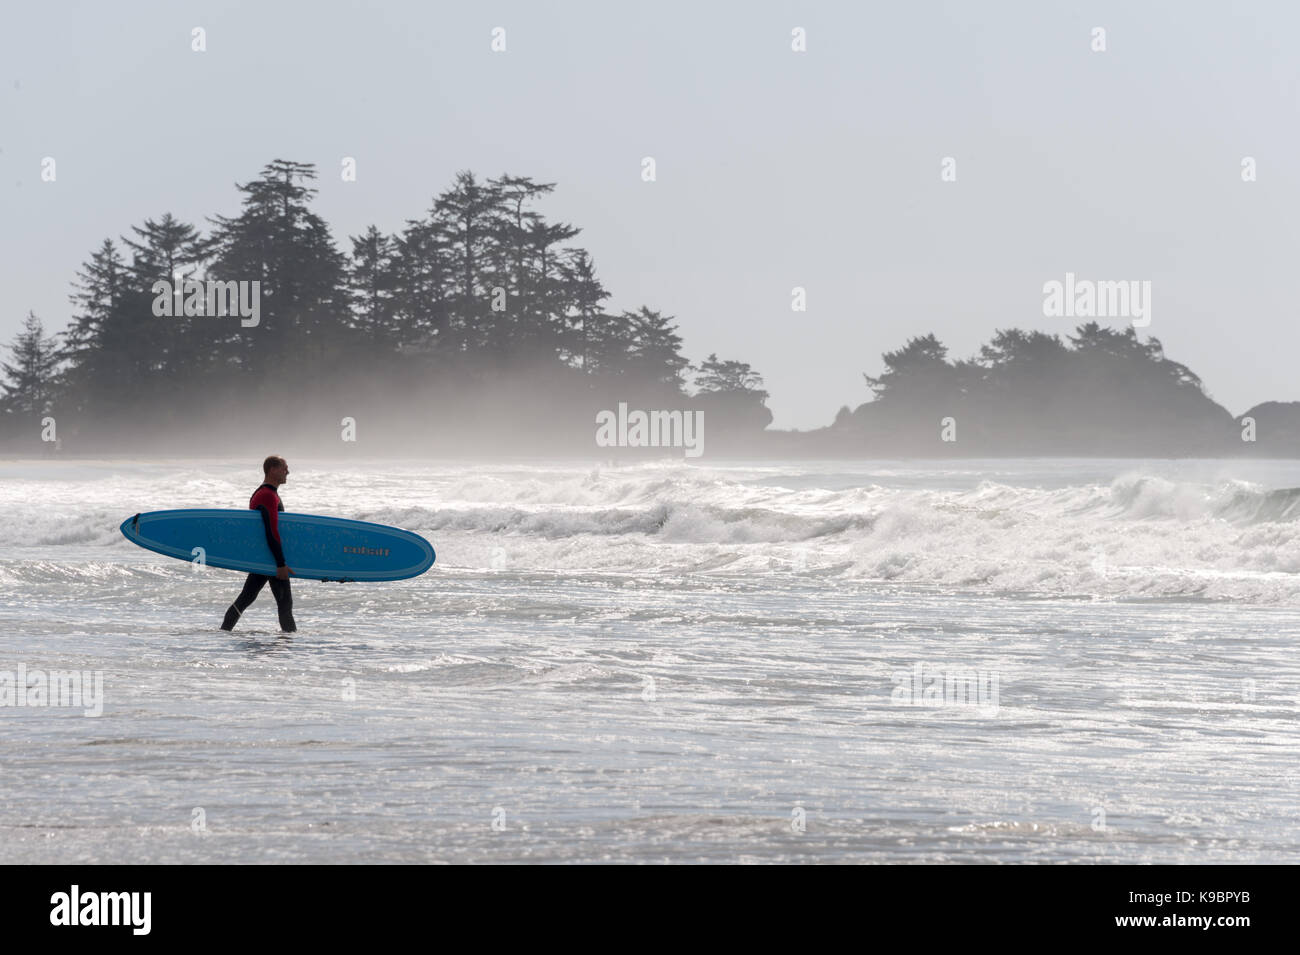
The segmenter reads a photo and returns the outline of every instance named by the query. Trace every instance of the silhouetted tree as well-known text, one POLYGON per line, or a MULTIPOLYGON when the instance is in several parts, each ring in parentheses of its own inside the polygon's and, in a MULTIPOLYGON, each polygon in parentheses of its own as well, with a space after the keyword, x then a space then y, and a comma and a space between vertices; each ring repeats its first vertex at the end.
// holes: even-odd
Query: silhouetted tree
POLYGON ((211 242, 204 239, 193 225, 179 221, 170 213, 165 213, 160 220, 147 219, 142 226, 132 226, 135 238, 122 237, 122 243, 133 253, 129 269, 131 277, 123 304, 149 331, 139 344, 148 355, 137 364, 147 369, 147 377, 137 383, 139 391, 157 398, 200 384, 219 360, 221 345, 229 336, 228 321, 211 316, 186 316, 181 314, 180 297, 173 296, 171 317, 153 315, 155 282, 167 281, 175 293, 183 293, 185 281, 200 278, 200 267, 210 254, 211 242))
MULTIPOLYGON (((576 330, 569 348, 564 357, 565 361, 589 373, 593 371, 590 353, 594 341, 600 336, 600 325, 610 320, 601 307, 609 294, 596 276, 594 262, 585 250, 578 249, 573 251, 567 258, 564 265, 569 300, 572 308, 571 322, 576 330)), ((630 345, 630 335, 627 340, 630 345)))
POLYGON ((454 266, 450 243, 440 228, 425 220, 413 220, 395 241, 392 264, 395 284, 393 305, 398 348, 429 352, 446 346, 449 340, 450 326, 454 292, 452 287, 454 266))
POLYGON ((763 378, 753 371, 749 364, 737 361, 720 361, 714 352, 700 366, 696 374, 696 403, 712 414, 715 421, 720 417, 727 426, 759 430, 771 423, 773 415, 764 405, 769 393, 763 388, 763 378))
POLYGON ((259 384, 272 381, 271 371, 292 376, 307 368, 321 372, 325 363, 347 353, 350 337, 342 334, 347 318, 346 276, 343 256, 338 252, 325 221, 308 208, 317 190, 306 184, 316 178, 314 164, 275 160, 264 167, 259 178, 236 187, 243 195, 241 214, 232 218, 217 216, 214 237, 216 255, 211 271, 215 278, 228 281, 261 281, 260 324, 244 328, 237 321, 230 324, 236 357, 259 384))
POLYGON ((396 263, 396 242, 371 225, 363 235, 352 238, 352 255, 347 269, 351 302, 351 326, 361 333, 366 347, 371 354, 382 356, 394 352, 400 343, 400 330, 396 320, 399 276, 396 263))
POLYGON ((147 355, 143 354, 142 342, 154 328, 146 324, 137 302, 134 310, 129 306, 138 286, 113 242, 107 238, 77 273, 70 299, 76 308, 59 356, 69 362, 64 377, 70 408, 95 412, 101 418, 111 417, 132 403, 139 380, 149 372, 147 355))
POLYGON ((633 336, 631 351, 627 358, 627 371, 634 380, 650 386, 652 391, 679 396, 683 388, 683 375, 690 362, 680 354, 682 339, 676 332, 675 319, 643 306, 636 312, 625 312, 624 316, 630 324, 633 336))
POLYGON ((45 336, 42 322, 33 312, 29 312, 21 330, 9 347, 11 361, 0 363, 4 378, 0 385, 0 404, 8 413, 39 416, 49 411, 53 399, 56 372, 59 361, 58 347, 54 338, 45 336))
POLYGON ((637 327, 635 321, 635 314, 626 311, 618 314, 605 314, 593 315, 585 325, 584 368, 594 384, 600 387, 613 385, 626 379, 632 369, 637 327))
POLYGON ((955 389, 957 381, 954 366, 947 361, 947 348, 932 334, 910 339, 902 349, 882 355, 885 370, 877 379, 863 374, 867 384, 875 393, 877 402, 886 407, 897 407, 903 410, 928 408, 938 400, 947 398, 955 389))
POLYGON ((471 352, 482 354, 493 345, 495 320, 491 317, 490 298, 494 276, 489 269, 501 259, 495 248, 497 233, 494 220, 501 207, 501 191, 490 184, 480 183, 471 171, 458 172, 452 187, 436 197, 429 222, 453 253, 456 282, 450 319, 442 333, 444 340, 443 347, 457 353, 471 352), (486 263, 488 270, 485 275, 482 263, 486 263))
POLYGON ((749 364, 737 361, 718 361, 716 353, 711 353, 698 369, 695 383, 700 392, 726 393, 733 392, 741 392, 757 395, 764 401, 768 396, 768 392, 762 390, 763 378, 753 371, 749 364))

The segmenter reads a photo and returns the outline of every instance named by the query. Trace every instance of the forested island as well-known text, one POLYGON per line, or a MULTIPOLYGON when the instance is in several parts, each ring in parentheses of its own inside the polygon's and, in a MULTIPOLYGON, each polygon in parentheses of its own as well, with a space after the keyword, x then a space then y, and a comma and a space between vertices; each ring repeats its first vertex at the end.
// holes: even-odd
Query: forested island
MULTIPOLYGON (((221 453, 262 441, 295 448, 419 456, 592 454, 597 416, 619 407, 703 413, 705 454, 840 457, 1043 455, 1155 456, 1294 455, 1300 447, 1300 403, 1267 402, 1236 418, 1210 398, 1196 374, 1166 357, 1158 340, 1088 322, 1063 337, 1038 331, 1000 330, 971 359, 953 360, 934 335, 921 336, 882 356, 878 375, 864 374, 864 401, 816 431, 773 431, 762 377, 744 361, 711 355, 694 365, 684 354, 675 319, 647 306, 614 312, 589 252, 574 243, 580 228, 544 218, 536 206, 556 185, 512 175, 484 179, 462 171, 425 213, 390 235, 371 225, 342 252, 313 206, 313 164, 275 160, 238 188, 238 214, 211 217, 206 230, 164 212, 101 242, 73 278, 69 324, 55 334, 33 313, 0 354, 0 450, 10 454, 221 453)), ((618 448, 618 452, 672 454, 669 448, 618 448)))

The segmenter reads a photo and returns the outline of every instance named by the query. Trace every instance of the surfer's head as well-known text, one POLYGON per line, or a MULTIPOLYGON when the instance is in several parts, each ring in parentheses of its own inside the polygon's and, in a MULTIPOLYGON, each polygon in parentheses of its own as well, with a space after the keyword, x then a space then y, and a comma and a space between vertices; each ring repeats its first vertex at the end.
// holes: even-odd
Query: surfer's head
POLYGON ((287 481, 289 470, 287 463, 284 458, 273 455, 267 457, 264 461, 263 466, 265 481, 278 487, 287 481))

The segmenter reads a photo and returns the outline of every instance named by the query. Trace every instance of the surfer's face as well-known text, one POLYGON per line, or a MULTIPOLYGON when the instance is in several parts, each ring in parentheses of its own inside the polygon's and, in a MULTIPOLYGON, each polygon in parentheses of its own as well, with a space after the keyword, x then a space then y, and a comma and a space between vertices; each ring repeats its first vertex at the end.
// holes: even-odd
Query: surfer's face
POLYGON ((268 474, 269 482, 279 485, 286 482, 289 474, 289 469, 287 463, 272 467, 268 474))

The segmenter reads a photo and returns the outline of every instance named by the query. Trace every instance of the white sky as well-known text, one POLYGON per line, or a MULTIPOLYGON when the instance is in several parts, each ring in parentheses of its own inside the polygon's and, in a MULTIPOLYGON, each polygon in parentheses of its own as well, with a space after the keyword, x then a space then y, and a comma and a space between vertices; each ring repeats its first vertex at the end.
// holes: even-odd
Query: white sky
POLYGON ((868 397, 860 372, 878 373, 880 353, 933 330, 961 358, 1003 326, 1067 332, 1074 322, 1042 316, 1042 284, 1072 271, 1081 278, 1152 280, 1152 333, 1234 414, 1259 401, 1300 399, 1295 367, 1300 328, 1293 282, 1300 201, 1300 5, 1285 3, 922 2, 852 3, 517 3, 7 3, 0 25, 0 340, 9 343, 30 308, 56 331, 70 319, 69 280, 99 242, 165 210, 193 223, 238 210, 235 188, 275 157, 319 164, 318 208, 341 244, 373 222, 387 232, 424 213, 460 168, 488 176, 509 172, 559 184, 541 211, 579 226, 616 309, 647 305, 677 317, 688 357, 748 360, 766 379, 776 427, 818 427, 868 397), (358 182, 339 181, 341 157, 357 157, 358 182), (492 27, 505 26, 508 51, 494 55, 489 46, 492 27), (790 311, 791 287, 808 289, 808 312, 790 311), (958 182, 940 182, 940 160, 956 157, 958 182), (657 159, 658 182, 640 181, 641 157, 657 159), (807 29, 808 52, 790 52, 790 30, 807 29), (1258 160, 1258 182, 1241 182, 1243 156, 1258 160), (190 51, 192 27, 206 28, 207 53, 190 51), (42 157, 56 158, 57 182, 40 181, 42 157), (1107 52, 1089 50, 1094 26, 1106 28, 1107 52))

